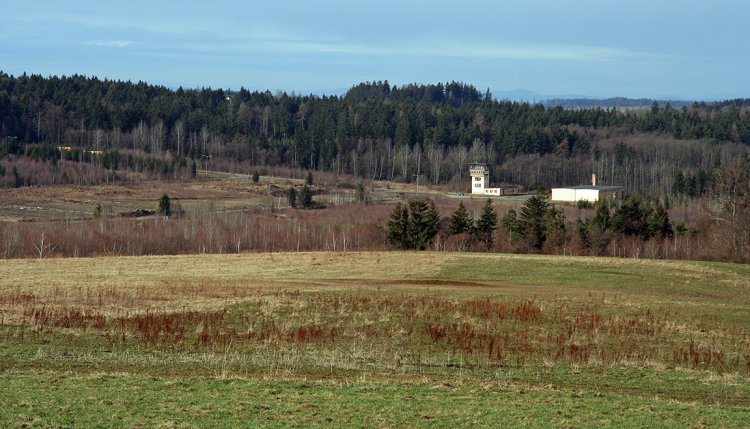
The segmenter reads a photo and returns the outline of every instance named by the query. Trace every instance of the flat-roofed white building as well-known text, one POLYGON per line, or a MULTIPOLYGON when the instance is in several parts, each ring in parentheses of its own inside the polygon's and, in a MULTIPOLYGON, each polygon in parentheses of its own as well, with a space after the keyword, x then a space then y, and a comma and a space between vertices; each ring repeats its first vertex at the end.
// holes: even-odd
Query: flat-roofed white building
POLYGON ((603 186, 597 185, 596 178, 595 173, 592 177, 592 185, 582 185, 559 188, 552 188, 551 200, 562 202, 574 202, 583 201, 596 202, 603 199, 610 201, 615 200, 621 197, 621 193, 625 188, 621 186, 603 186))

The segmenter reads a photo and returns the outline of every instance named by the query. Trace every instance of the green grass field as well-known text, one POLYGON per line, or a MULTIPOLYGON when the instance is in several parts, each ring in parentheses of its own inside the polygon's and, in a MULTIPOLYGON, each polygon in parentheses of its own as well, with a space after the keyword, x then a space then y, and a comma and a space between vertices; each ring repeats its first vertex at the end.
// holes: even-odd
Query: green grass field
POLYGON ((750 423, 750 266, 717 263, 483 254, 378 252, 221 255, 0 261, 0 427, 665 427, 747 427, 750 423))

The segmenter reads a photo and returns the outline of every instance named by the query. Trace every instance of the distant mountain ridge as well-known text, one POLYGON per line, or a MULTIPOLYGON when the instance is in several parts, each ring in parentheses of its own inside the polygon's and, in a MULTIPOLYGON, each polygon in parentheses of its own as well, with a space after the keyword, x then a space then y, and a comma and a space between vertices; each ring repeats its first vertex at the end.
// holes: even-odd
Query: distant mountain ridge
POLYGON ((603 98, 576 94, 550 95, 541 94, 527 89, 515 89, 517 90, 499 91, 493 91, 494 98, 501 100, 506 100, 524 102, 535 104, 541 104, 547 107, 554 107, 559 106, 567 109, 586 108, 626 108, 631 109, 646 108, 650 108, 654 102, 663 107, 668 103, 675 108, 690 107, 694 101, 664 99, 644 98, 613 97, 603 98))
POLYGON ((541 103, 546 107, 554 107, 559 106, 568 109, 585 108, 583 109, 594 108, 619 108, 632 109, 649 108, 655 103, 661 107, 665 107, 668 103, 674 108, 689 107, 695 103, 691 101, 679 100, 659 100, 648 98, 641 98, 633 99, 625 97, 612 97, 603 99, 591 98, 555 98, 542 100, 541 103))

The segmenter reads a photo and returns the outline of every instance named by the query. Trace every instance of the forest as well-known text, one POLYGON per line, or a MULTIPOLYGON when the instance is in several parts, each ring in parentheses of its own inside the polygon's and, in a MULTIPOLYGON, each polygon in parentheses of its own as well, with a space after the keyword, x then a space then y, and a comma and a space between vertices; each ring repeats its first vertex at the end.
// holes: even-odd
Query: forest
POLYGON ((5 187, 62 183, 103 183, 132 171, 156 179, 190 178, 198 166, 225 171, 250 173, 255 166, 284 166, 358 176, 370 180, 412 181, 417 173, 433 184, 450 183, 463 191, 466 163, 480 161, 492 165, 492 182, 518 184, 530 189, 586 183, 592 172, 597 173, 602 184, 617 184, 644 195, 658 197, 671 193, 677 180, 695 177, 708 180, 714 168, 747 158, 750 151, 750 100, 742 99, 711 103, 697 102, 679 109, 667 104, 639 110, 601 109, 568 109, 494 99, 489 89, 483 92, 469 84, 457 82, 392 86, 387 81, 359 83, 342 96, 320 96, 240 90, 168 88, 143 82, 132 83, 75 75, 67 77, 29 75, 13 76, 0 72, 0 184, 5 187))
POLYGON ((46 185, 124 184, 154 180, 166 183, 194 178, 201 169, 258 175, 258 171, 315 172, 364 195, 363 182, 372 188, 372 181, 411 182, 418 177, 451 192, 468 192, 467 162, 486 162, 490 167, 492 184, 514 184, 537 196, 525 207, 503 205, 501 211, 473 206, 474 220, 451 203, 437 201, 439 212, 431 203, 410 200, 396 206, 389 222, 387 205, 294 211, 318 206, 309 190, 288 188, 289 211, 282 215, 255 210, 253 228, 246 213, 227 214, 220 223, 212 211, 196 212, 184 219, 143 223, 103 218, 76 224, 0 224, 4 257, 110 254, 146 254, 242 251, 408 249, 462 250, 668 258, 691 258, 747 262, 750 246, 750 99, 708 103, 698 102, 679 108, 655 103, 648 109, 571 109, 497 100, 490 93, 461 82, 392 86, 386 81, 357 84, 342 96, 320 96, 240 90, 168 88, 151 84, 114 81, 76 75, 68 77, 12 76, 0 72, 0 188, 46 185), (554 207, 542 197, 552 187, 588 183, 592 172, 598 174, 599 184, 625 186, 625 200, 603 204, 554 207))

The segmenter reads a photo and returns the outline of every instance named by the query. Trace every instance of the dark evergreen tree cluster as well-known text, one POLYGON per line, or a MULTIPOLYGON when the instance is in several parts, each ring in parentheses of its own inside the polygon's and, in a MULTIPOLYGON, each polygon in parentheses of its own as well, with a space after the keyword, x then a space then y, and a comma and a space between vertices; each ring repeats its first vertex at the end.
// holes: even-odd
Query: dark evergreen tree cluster
POLYGON ((396 204, 388 222, 388 238, 391 243, 401 249, 408 250, 425 250, 438 232, 440 217, 438 212, 433 202, 424 200, 410 200, 405 203, 400 202, 396 204))
POLYGON ((449 223, 449 231, 451 235, 465 234, 470 235, 474 239, 483 244, 485 250, 490 250, 494 243, 494 233, 498 226, 498 216, 492 205, 492 201, 489 197, 482 209, 478 219, 473 219, 469 214, 462 202, 460 202, 456 210, 452 213, 449 223))
POLYGON ((501 221, 502 225, 510 235, 511 241, 517 245, 518 249, 524 252, 539 252, 547 242, 554 241, 553 245, 560 245, 559 241, 564 239, 565 228, 565 217, 563 212, 552 206, 543 194, 537 194, 527 199, 519 214, 513 210, 509 210, 501 221))
POLYGON ((584 247, 594 247, 601 251, 614 236, 634 236, 647 240, 652 237, 661 238, 671 237, 675 232, 666 207, 660 203, 648 203, 637 196, 633 196, 623 202, 612 212, 607 201, 600 201, 597 205, 594 216, 588 221, 578 220, 576 227, 576 231, 584 247))
POLYGON ((707 171, 703 169, 699 169, 693 173, 690 173, 686 175, 680 171, 676 173, 672 186, 672 193, 677 196, 687 196, 693 198, 702 196, 710 190, 712 185, 713 175, 712 171, 707 171))
MULTIPOLYGON (((148 153, 171 152, 175 157, 188 156, 196 159, 211 150, 213 155, 238 160, 257 158, 262 154, 264 162, 327 170, 339 168, 342 163, 350 163, 350 154, 362 149, 364 140, 391 141, 397 146, 471 147, 477 138, 492 149, 492 164, 519 154, 561 153, 567 155, 589 152, 590 147, 584 135, 571 130, 571 126, 596 129, 608 127, 641 132, 659 132, 683 139, 709 138, 720 141, 750 144, 750 113, 743 112, 744 101, 725 104, 717 110, 699 105, 681 109, 655 105, 645 112, 622 112, 616 109, 571 109, 493 100, 489 91, 483 94, 471 85, 454 82, 444 84, 392 86, 385 82, 365 83, 352 87, 345 96, 301 96, 241 89, 236 92, 208 88, 172 90, 162 86, 99 79, 76 75, 68 77, 12 76, 0 72, 0 110, 2 117, 1 137, 16 136, 19 144, 41 143, 83 147, 106 146, 110 149, 138 149, 148 153), (105 132, 104 143, 91 135, 96 129, 105 132)), ((351 173, 356 166, 346 165, 351 173)))

